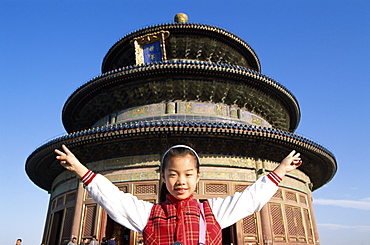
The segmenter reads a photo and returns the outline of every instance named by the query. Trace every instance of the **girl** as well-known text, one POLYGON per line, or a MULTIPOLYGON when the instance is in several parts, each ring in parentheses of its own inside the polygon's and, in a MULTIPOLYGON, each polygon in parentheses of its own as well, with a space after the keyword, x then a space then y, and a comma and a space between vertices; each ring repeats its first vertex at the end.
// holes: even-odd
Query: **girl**
POLYGON ((81 179, 91 197, 106 210, 110 217, 118 223, 130 229, 143 234, 144 244, 167 245, 173 244, 194 245, 199 243, 222 245, 222 229, 234 224, 239 220, 260 210, 265 205, 278 189, 278 185, 287 172, 294 170, 302 164, 299 153, 292 151, 273 172, 260 178, 252 185, 240 193, 224 198, 209 199, 201 205, 193 198, 193 194, 200 177, 199 167, 200 163, 198 155, 191 147, 184 145, 176 145, 167 150, 161 160, 161 177, 164 185, 163 190, 167 192, 160 204, 154 204, 140 200, 131 194, 122 192, 106 178, 87 169, 72 153, 64 144, 62 150, 55 150, 58 159, 65 168, 76 173, 81 179))

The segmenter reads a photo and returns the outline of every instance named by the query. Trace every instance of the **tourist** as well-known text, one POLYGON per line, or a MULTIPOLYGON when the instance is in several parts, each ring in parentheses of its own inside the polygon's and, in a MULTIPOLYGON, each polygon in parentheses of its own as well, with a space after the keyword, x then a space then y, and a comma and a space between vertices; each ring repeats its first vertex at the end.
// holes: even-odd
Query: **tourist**
POLYGON ((112 235, 110 239, 110 240, 107 241, 107 244, 110 245, 116 245, 116 240, 115 242, 116 236, 114 235, 112 235))
POLYGON ((107 237, 103 237, 102 240, 102 241, 101 245, 108 245, 106 238, 107 237))
POLYGON ((81 242, 80 241, 80 245, 88 245, 88 239, 87 238, 83 238, 81 242))
POLYGON ((161 177, 165 187, 164 191, 168 192, 166 200, 158 204, 154 204, 140 200, 131 194, 122 192, 106 178, 87 169, 64 144, 61 150, 55 150, 58 159, 64 167, 80 176, 90 196, 101 206, 106 210, 110 217, 118 223, 130 229, 143 234, 144 244, 184 244, 188 245, 201 243, 205 244, 222 244, 222 230, 247 216, 259 211, 270 199, 278 189, 278 185, 284 176, 301 165, 300 154, 293 151, 270 173, 262 177, 242 192, 225 198, 208 199, 201 206, 193 197, 193 193, 200 178, 200 161, 198 155, 191 147, 183 145, 174 146, 167 150, 161 160, 161 177), (207 230, 207 235, 203 230, 207 230), (202 217, 206 217, 205 221, 202 217))
POLYGON ((75 237, 73 237, 71 241, 69 241, 67 245, 77 245, 77 238, 75 237))
POLYGON ((89 244, 90 245, 99 245, 99 242, 97 240, 95 234, 93 237, 92 235, 92 239, 89 244))

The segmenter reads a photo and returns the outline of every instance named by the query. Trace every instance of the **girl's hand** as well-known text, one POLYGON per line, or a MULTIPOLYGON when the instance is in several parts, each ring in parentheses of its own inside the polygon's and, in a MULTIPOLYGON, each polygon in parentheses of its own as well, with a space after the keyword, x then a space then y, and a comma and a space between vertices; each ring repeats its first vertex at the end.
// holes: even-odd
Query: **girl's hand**
POLYGON ((294 150, 286 157, 285 157, 278 167, 273 171, 280 176, 282 179, 285 175, 285 174, 294 170, 299 167, 302 163, 302 161, 300 157, 300 153, 296 153, 296 151, 294 150))
POLYGON ((83 177, 88 170, 74 155, 65 145, 62 145, 63 152, 57 149, 54 150, 54 152, 59 155, 55 158, 59 160, 60 160, 61 165, 67 169, 68 170, 75 172, 78 176, 83 177))

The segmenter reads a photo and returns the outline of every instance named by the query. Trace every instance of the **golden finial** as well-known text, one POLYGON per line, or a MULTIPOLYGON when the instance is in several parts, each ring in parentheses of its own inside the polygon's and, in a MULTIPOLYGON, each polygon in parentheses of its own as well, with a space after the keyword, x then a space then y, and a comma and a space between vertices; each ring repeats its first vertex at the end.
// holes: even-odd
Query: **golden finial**
POLYGON ((177 23, 187 23, 188 19, 188 16, 184 13, 179 13, 175 15, 174 21, 177 23))

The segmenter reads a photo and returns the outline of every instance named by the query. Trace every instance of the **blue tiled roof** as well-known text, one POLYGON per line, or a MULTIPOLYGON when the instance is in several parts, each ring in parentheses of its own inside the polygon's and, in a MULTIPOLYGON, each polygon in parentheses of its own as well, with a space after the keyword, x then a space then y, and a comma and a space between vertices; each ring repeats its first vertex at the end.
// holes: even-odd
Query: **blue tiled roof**
MULTIPOLYGON (((59 137, 52 140, 40 147, 40 149, 55 144, 85 136, 117 131, 144 128, 150 128, 154 127, 161 128, 177 127, 192 128, 201 128, 233 130, 229 134, 238 134, 239 131, 246 131, 247 134, 269 138, 279 138, 284 141, 290 141, 312 146, 325 152, 334 158, 334 155, 327 149, 311 140, 299 135, 278 129, 272 128, 260 127, 255 125, 251 125, 238 122, 233 122, 209 120, 210 121, 202 120, 153 120, 147 121, 135 121, 88 129, 59 137)), ((134 135, 136 131, 129 133, 134 135)))

